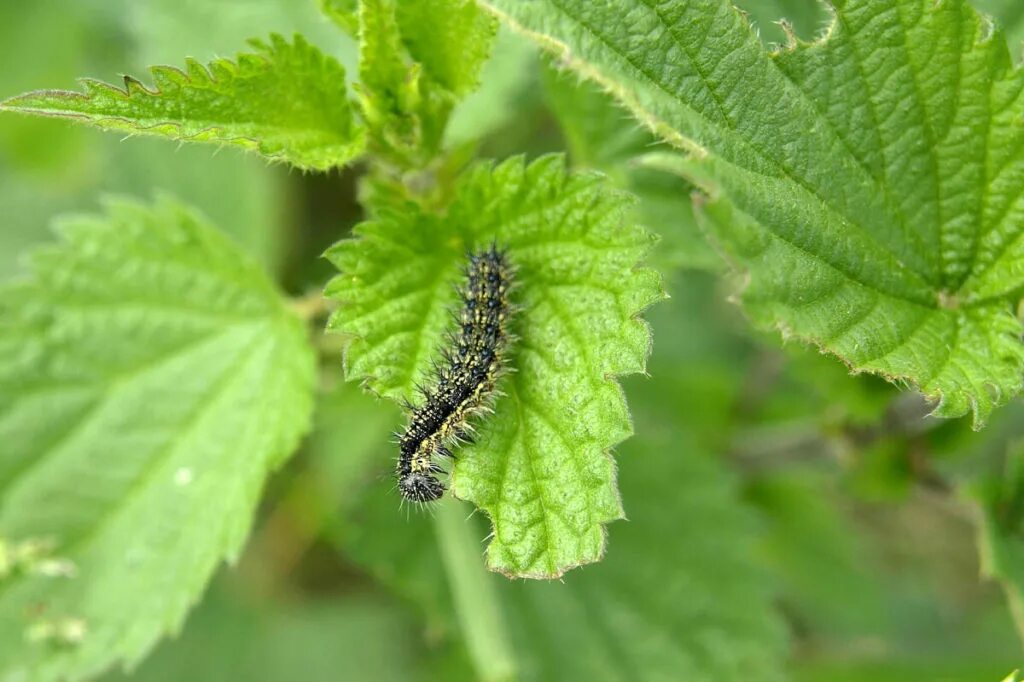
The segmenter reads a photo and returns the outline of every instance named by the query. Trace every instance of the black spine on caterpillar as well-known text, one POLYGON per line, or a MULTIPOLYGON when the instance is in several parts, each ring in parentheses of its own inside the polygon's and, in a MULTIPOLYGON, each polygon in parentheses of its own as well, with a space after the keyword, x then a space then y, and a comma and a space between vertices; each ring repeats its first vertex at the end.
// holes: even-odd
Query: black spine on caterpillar
POLYGON ((417 408, 407 404, 409 415, 408 425, 398 439, 400 452, 396 470, 399 491, 403 498, 416 502, 427 502, 440 499, 446 488, 436 475, 444 471, 437 462, 439 457, 451 457, 453 445, 468 439, 472 429, 468 419, 489 410, 495 394, 495 385, 503 367, 504 355, 509 339, 508 324, 512 309, 508 299, 513 272, 504 252, 492 245, 489 249, 470 254, 463 287, 459 289, 462 307, 456 316, 458 330, 448 335, 448 347, 442 352, 442 362, 434 365, 431 385, 420 388, 422 402, 417 408))

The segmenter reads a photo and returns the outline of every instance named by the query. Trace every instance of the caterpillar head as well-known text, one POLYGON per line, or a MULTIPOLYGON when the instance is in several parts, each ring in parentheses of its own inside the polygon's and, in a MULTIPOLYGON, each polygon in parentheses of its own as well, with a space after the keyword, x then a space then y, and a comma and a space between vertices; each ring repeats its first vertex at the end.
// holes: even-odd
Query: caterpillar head
POLYGON ((427 473, 410 472, 401 476, 398 481, 398 489, 403 498, 409 501, 423 503, 438 500, 443 496, 446 487, 435 477, 427 473))

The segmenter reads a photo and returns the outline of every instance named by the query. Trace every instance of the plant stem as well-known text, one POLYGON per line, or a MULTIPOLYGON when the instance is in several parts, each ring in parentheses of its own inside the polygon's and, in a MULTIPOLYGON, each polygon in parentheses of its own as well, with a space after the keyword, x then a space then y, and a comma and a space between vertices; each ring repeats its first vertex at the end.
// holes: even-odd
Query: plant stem
POLYGON ((303 296, 294 298, 290 300, 290 306, 295 313, 301 318, 306 321, 325 316, 328 311, 328 301, 318 289, 303 296))
POLYGON ((438 506, 434 518, 434 525, 455 607, 456 615, 478 678, 486 682, 504 682, 515 679, 515 663, 505 630, 493 582, 496 578, 487 571, 483 562, 480 542, 472 524, 467 522, 469 507, 448 495, 438 506))

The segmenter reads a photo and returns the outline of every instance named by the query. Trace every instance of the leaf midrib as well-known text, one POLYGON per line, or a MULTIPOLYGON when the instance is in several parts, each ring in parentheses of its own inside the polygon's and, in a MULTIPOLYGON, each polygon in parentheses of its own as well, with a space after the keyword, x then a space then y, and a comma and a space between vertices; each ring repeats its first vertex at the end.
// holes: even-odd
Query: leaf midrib
MULTIPOLYGON (((17 104, 19 97, 0 103, 0 108, 19 113, 29 113, 58 118, 82 118, 97 126, 114 122, 123 123, 141 132, 146 132, 162 126, 172 126, 180 130, 190 125, 206 126, 196 132, 188 134, 182 133, 184 139, 192 138, 207 132, 234 132, 237 136, 229 139, 250 140, 257 143, 261 141, 234 129, 247 127, 271 133, 273 137, 327 137, 339 140, 342 145, 353 145, 356 135, 351 135, 352 139, 348 139, 345 131, 335 127, 321 126, 305 126, 300 128, 250 119, 219 121, 185 118, 134 118, 118 114, 83 111, 72 111, 36 106, 21 106, 17 104)), ((88 96, 71 91, 41 91, 48 96, 75 96, 88 98, 88 96)))

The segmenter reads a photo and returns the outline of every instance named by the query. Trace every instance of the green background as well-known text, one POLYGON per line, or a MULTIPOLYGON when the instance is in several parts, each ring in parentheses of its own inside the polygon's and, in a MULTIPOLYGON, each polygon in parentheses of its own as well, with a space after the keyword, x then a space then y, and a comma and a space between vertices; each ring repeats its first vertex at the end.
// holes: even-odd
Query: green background
MULTIPOLYGON (((636 217, 663 237, 654 259, 664 270, 672 300, 649 313, 656 341, 648 377, 625 381, 638 435, 617 451, 628 521, 611 526, 608 559, 551 585, 514 583, 493 575, 514 658, 522 679, 675 679, 691 665, 694 679, 723 679, 732 652, 714 644, 745 642, 744 660, 763 661, 764 680, 783 675, 802 681, 998 680, 1020 664, 1023 653, 999 588, 981 581, 969 506, 960 494, 922 485, 917 467, 923 457, 942 475, 984 472, 1024 429, 1019 402, 998 412, 980 436, 960 422, 908 426, 919 406, 875 380, 849 378, 837 362, 755 335, 732 304, 715 255, 699 240, 683 183, 637 170, 627 162, 647 141, 624 112, 577 88, 576 79, 554 76, 525 42, 503 33, 478 91, 456 111, 449 141, 478 143, 485 157, 567 150, 577 165, 598 167, 642 196, 636 217), (582 107, 591 107, 581 123, 560 125, 582 107)), ((337 362, 330 366, 314 434, 288 467, 272 479, 253 537, 240 564, 223 570, 179 637, 163 643, 130 678, 144 680, 339 680, 475 679, 428 517, 400 512, 387 479, 397 410, 342 384, 337 362)), ((47 225, 55 215, 94 208, 105 193, 149 198, 163 190, 200 209, 264 264, 287 292, 298 296, 321 287, 331 269, 317 256, 359 221, 355 171, 303 175, 237 152, 104 134, 60 122, 0 116, 0 276, 17 277, 19 254, 49 238, 47 225)), ((71 88, 79 75, 115 81, 150 64, 232 55, 251 37, 299 31, 352 69, 356 47, 319 15, 314 3, 279 0, 39 0, 0 5, 0 98, 41 87, 71 88)), ((773 19, 785 14, 807 38, 826 21, 822 10, 808 1, 743 2, 767 43, 784 40, 773 19)), ((1024 33, 1024 6, 1016 0, 978 1, 1004 23, 1013 46, 1024 33)))

